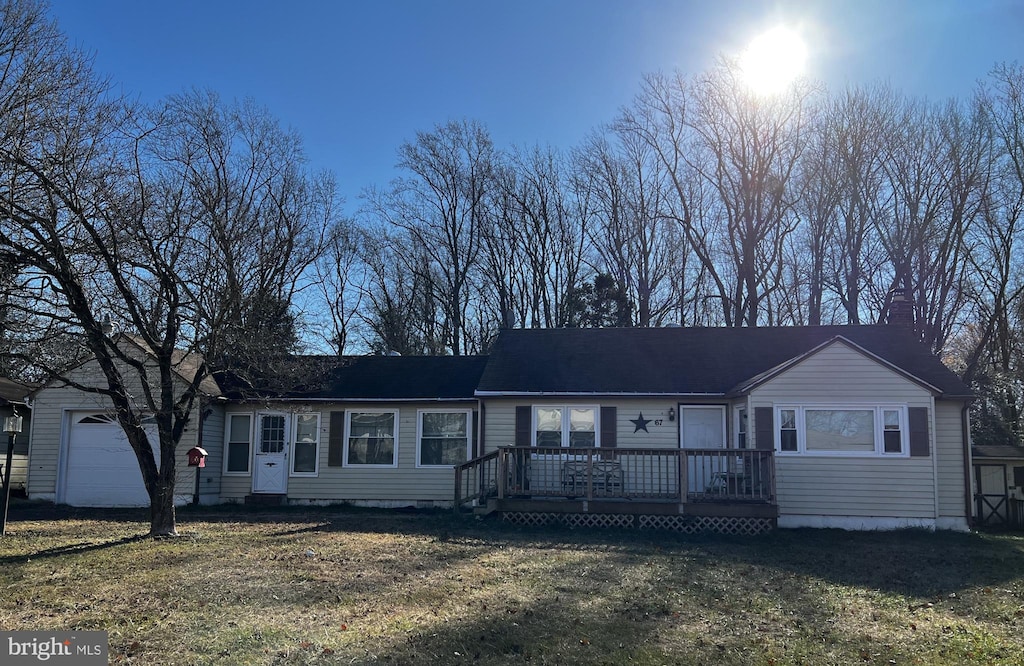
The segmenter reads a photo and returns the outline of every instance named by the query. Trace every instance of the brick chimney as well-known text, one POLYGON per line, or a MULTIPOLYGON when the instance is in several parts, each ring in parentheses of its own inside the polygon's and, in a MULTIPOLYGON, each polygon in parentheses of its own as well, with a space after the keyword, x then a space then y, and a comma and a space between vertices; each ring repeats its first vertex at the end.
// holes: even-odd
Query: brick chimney
POLYGON ((912 299, 904 288, 895 288, 889 294, 890 298, 887 322, 890 325, 899 326, 908 330, 913 330, 914 326, 914 308, 912 299))

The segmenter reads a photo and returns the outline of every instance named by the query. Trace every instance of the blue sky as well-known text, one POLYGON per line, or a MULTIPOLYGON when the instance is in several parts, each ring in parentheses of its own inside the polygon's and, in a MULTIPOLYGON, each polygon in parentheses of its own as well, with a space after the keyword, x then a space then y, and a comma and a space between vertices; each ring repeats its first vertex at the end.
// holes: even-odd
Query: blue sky
POLYGON ((883 80, 908 93, 936 98, 968 95, 996 62, 1024 60, 1024 3, 1017 0, 882 0, 777 2, 728 0, 617 0, 515 0, 503 3, 484 0, 380 0, 372 2, 313 0, 51 0, 52 15, 74 43, 94 53, 96 68, 127 93, 149 102, 192 87, 211 88, 226 98, 252 97, 303 136, 313 166, 335 171, 349 212, 357 210, 359 191, 370 185, 386 185, 391 178, 399 144, 448 119, 473 118, 487 126, 498 146, 544 144, 569 149, 631 100, 645 72, 680 70, 693 75, 709 67, 719 53, 737 53, 755 34, 780 23, 796 27, 810 45, 809 75, 832 87, 883 80))

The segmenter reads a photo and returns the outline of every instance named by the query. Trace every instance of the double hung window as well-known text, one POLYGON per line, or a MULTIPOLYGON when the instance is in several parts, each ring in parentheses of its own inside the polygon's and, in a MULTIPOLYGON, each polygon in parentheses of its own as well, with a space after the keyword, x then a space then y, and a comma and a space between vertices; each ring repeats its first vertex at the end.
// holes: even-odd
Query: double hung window
POLYGON ((777 407, 776 412, 776 449, 782 453, 864 456, 878 455, 899 456, 908 454, 907 413, 905 406, 870 405, 866 406, 797 405, 777 407))

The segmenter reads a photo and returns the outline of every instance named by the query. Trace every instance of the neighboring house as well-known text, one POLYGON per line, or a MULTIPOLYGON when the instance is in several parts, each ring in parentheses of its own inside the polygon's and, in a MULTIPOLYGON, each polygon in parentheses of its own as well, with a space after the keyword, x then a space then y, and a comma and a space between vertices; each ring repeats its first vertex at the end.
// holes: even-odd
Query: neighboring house
POLYGON ((971 447, 974 473, 974 518, 979 525, 997 527, 1024 527, 1024 447, 1009 445, 976 445, 971 447))
MULTIPOLYGON (((0 424, 9 416, 16 414, 23 418, 22 432, 15 437, 10 481, 12 490, 20 492, 24 492, 26 485, 30 430, 31 424, 31 411, 26 404, 26 399, 31 390, 30 386, 10 379, 0 378, 0 424)), ((9 442, 7 433, 0 432, 0 466, 6 464, 6 455, 9 442)))
MULTIPOLYGON (((202 476, 201 502, 261 500, 318 503, 340 502, 384 506, 471 506, 522 522, 760 531, 775 525, 880 529, 904 527, 966 529, 971 511, 970 456, 966 408, 972 394, 935 356, 896 325, 774 328, 542 329, 502 331, 489 357, 306 357, 295 361, 306 376, 302 388, 248 391, 221 377, 222 394, 210 393, 202 412, 201 440, 192 432, 180 455, 198 440, 210 454, 202 476)), ((81 393, 50 386, 36 393, 37 424, 34 428, 30 496, 71 503, 84 461, 74 453, 96 439, 84 434, 103 415, 102 405, 83 406, 81 393)), ((195 476, 181 461, 179 496, 192 496, 195 476)), ((114 478, 106 477, 109 503, 122 502, 114 478)))

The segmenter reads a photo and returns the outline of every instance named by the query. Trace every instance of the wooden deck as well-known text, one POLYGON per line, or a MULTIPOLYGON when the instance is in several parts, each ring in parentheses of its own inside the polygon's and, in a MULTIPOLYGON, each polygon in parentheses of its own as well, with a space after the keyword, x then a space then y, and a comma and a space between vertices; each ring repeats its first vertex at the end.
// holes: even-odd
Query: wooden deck
POLYGON ((456 468, 455 507, 470 505, 486 512, 598 513, 605 514, 715 516, 775 519, 778 514, 775 496, 773 451, 740 449, 634 449, 504 447, 456 468))

